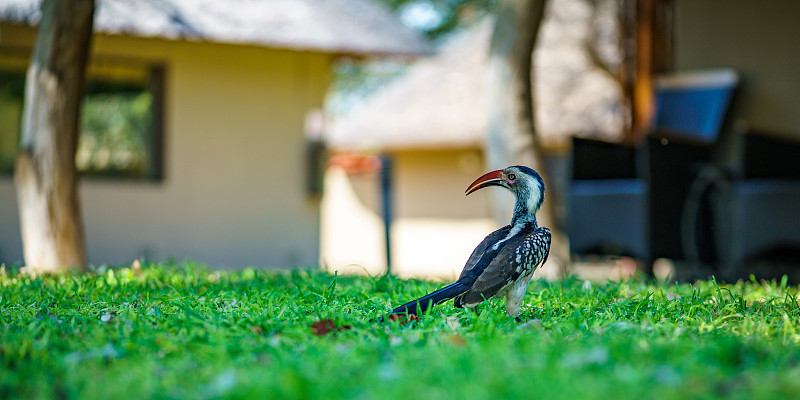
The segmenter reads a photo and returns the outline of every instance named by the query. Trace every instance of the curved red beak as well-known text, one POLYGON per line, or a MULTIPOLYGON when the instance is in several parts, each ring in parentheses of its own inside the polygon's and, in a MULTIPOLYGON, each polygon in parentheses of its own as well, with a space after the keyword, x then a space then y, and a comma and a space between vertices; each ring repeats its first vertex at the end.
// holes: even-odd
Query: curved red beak
POLYGON ((499 186, 509 188, 507 183, 504 178, 503 170, 496 170, 487 173, 477 179, 468 187, 466 191, 466 196, 482 188, 490 186, 499 186))

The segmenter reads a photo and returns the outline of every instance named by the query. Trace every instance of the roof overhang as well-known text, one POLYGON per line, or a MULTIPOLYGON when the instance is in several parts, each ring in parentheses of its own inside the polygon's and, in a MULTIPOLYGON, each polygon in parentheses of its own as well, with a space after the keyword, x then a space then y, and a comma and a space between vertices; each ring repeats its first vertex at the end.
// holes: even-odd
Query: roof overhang
MULTIPOLYGON (((386 8, 370 0, 226 0, 168 0, 156 1, 134 0, 97 0, 95 15, 95 32, 113 35, 247 45, 354 55, 393 55, 414 56, 430 54, 433 50, 425 39, 399 22, 386 8)), ((41 18, 41 0, 4 0, 0 5, 0 21, 18 25, 36 26, 41 18)))

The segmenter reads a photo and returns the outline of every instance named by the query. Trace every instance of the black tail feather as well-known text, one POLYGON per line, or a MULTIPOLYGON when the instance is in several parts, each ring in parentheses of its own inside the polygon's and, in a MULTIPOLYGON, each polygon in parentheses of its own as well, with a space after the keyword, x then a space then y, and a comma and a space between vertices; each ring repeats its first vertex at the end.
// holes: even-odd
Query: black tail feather
POLYGON ((393 309, 390 314, 403 314, 416 315, 419 313, 423 313, 430 307, 441 303, 453 298, 458 295, 466 291, 469 287, 462 283, 456 282, 435 291, 418 299, 411 301, 393 309))

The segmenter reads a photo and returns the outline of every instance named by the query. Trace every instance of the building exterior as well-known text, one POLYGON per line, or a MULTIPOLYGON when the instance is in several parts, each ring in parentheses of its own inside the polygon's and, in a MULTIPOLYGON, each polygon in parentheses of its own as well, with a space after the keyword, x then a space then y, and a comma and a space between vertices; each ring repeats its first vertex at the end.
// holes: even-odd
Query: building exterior
MULTIPOLYGON (((734 70, 742 79, 728 116, 733 123, 726 129, 732 144, 722 139, 721 150, 737 146, 735 131, 763 133, 796 143, 800 135, 800 89, 797 84, 800 59, 796 47, 800 2, 781 0, 765 4, 743 0, 666 0, 606 1, 563 0, 550 2, 534 54, 535 103, 538 135, 545 150, 568 157, 549 164, 548 201, 555 201, 557 218, 568 217, 557 185, 567 186, 571 137, 578 136, 616 142, 646 135, 653 101, 652 80, 657 74, 723 68, 734 70), (622 36, 637 40, 627 56, 621 50, 622 36), (613 75, 625 65, 636 70, 631 76, 613 75), (624 93, 628 91, 634 108, 627 108, 624 93), (638 30, 647 29, 648 35, 627 37, 638 30), (633 78, 631 89, 621 82, 633 78)), ((406 74, 370 99, 364 106, 339 121, 329 136, 333 147, 352 158, 353 154, 387 154, 395 159, 395 210, 392 230, 392 268, 401 275, 451 277, 457 274, 473 246, 488 232, 505 221, 491 218, 488 193, 476 193, 465 199, 460 193, 483 170, 484 138, 487 127, 484 74, 489 33, 488 22, 447 43, 435 58, 419 60, 406 74)), ((357 169, 349 170, 346 163, 334 163, 328 171, 323 209, 323 258, 332 270, 344 268, 380 273, 385 267, 378 178, 357 169), (333 207, 353 213, 348 219, 325 211, 333 207)), ((729 151, 733 172, 742 165, 742 150, 729 151)), ((763 165, 775 164, 768 154, 758 154, 763 165)), ((785 185, 795 193, 797 185, 793 180, 785 185)))
MULTIPOLYGON (((348 156, 383 153, 392 158, 394 181, 392 191, 394 210, 390 232, 392 271, 401 276, 430 277, 446 280, 457 277, 474 247, 490 232, 509 222, 511 210, 492 210, 492 191, 479 191, 465 198, 464 190, 476 178, 486 172, 485 147, 489 110, 486 76, 490 38, 493 25, 492 17, 485 19, 446 42, 436 56, 416 61, 407 73, 374 95, 360 108, 336 122, 328 137, 332 148, 348 156)), ((537 128, 541 144, 552 157, 548 187, 548 201, 558 205, 558 184, 554 182, 562 173, 570 135, 576 133, 612 140, 621 136, 622 116, 619 87, 583 56, 581 44, 592 36, 591 12, 571 13, 577 7, 588 7, 583 1, 551 2, 536 50, 537 128)), ((386 269, 386 259, 377 175, 347 168, 348 163, 332 163, 328 171, 323 202, 323 222, 322 259, 329 269, 364 271, 375 274, 386 269), (346 209, 349 217, 341 217, 346 209)), ((536 276, 552 278, 559 276, 559 268, 553 256, 548 266, 536 276)), ((610 33, 598 39, 606 44, 615 40, 610 33)), ((609 8, 614 2, 604 2, 602 8, 609 8)))
POLYGON ((386 249, 377 154, 386 154, 392 159, 392 211, 390 233, 392 271, 395 275, 447 279, 457 277, 471 251, 496 224, 490 214, 488 199, 483 192, 465 198, 463 193, 468 184, 482 173, 484 167, 482 145, 487 118, 481 77, 489 35, 489 23, 452 40, 435 57, 420 60, 403 76, 389 84, 369 99, 363 106, 334 123, 327 136, 334 155, 325 176, 325 191, 322 204, 323 215, 321 252, 324 265, 331 270, 360 273, 379 274, 387 269, 386 249))
MULTIPOLYGON (((80 194, 90 264, 123 264, 142 257, 157 261, 190 258, 217 267, 284 267, 317 265, 319 261, 320 199, 306 188, 311 164, 306 156, 308 144, 304 125, 308 114, 322 107, 334 58, 343 54, 361 56, 394 54, 413 55, 429 52, 426 43, 394 20, 386 10, 367 0, 302 0, 217 2, 210 0, 172 0, 163 2, 98 0, 88 79, 100 88, 111 86, 127 90, 137 85, 149 93, 150 129, 144 140, 147 152, 146 172, 121 179, 87 174, 82 180, 80 194)), ((8 76, 24 73, 34 41, 39 14, 37 1, 15 0, 0 4, 0 71, 8 76)), ((0 263, 22 262, 18 212, 12 176, 8 170, 0 174, 0 263)), ((14 125, 21 111, 11 106, 8 100, 0 113, 0 121, 6 121, 6 131, 0 131, 0 154, 13 160, 16 144, 14 125)), ((125 152, 105 154, 112 162, 125 152)), ((85 156, 92 161, 104 153, 85 156)))

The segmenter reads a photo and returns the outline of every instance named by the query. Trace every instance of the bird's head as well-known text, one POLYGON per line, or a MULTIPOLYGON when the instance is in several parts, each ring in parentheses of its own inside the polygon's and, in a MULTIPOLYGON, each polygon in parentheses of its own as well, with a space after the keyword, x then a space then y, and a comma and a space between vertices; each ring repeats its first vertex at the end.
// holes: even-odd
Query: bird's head
POLYGON ((515 212, 526 212, 530 215, 534 215, 541 207, 544 200, 545 190, 545 185, 540 175, 533 169, 523 166, 511 166, 504 169, 489 172, 478 178, 467 188, 466 193, 468 195, 482 188, 490 186, 498 186, 506 188, 514 194, 516 198, 515 212))

